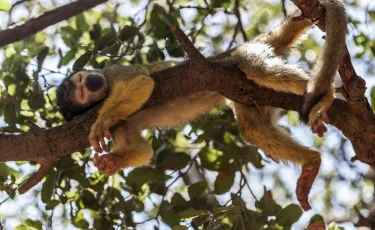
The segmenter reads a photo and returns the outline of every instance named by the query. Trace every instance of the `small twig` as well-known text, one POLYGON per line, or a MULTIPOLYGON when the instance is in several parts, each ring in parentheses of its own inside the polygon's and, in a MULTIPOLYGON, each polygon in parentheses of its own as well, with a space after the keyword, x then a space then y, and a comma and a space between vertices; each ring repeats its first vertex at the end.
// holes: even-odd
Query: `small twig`
POLYGON ((281 1, 282 9, 284 17, 288 16, 287 15, 285 3, 285 0, 283 0, 281 1))
POLYGON ((41 166, 37 172, 33 174, 30 178, 21 185, 18 190, 20 194, 22 194, 26 192, 31 188, 40 182, 48 172, 52 166, 55 160, 47 159, 49 160, 44 160, 40 162, 41 166))
POLYGON ((238 21, 236 27, 238 27, 240 30, 242 35, 245 42, 248 41, 248 38, 244 29, 243 26, 241 19, 241 15, 239 10, 240 6, 240 0, 235 0, 235 2, 234 11, 238 21))
POLYGON ((196 49, 194 45, 180 28, 176 26, 172 26, 172 31, 174 35, 183 49, 185 50, 188 55, 189 59, 195 62, 198 62, 202 64, 207 63, 208 63, 205 57, 196 49))
POLYGON ((43 130, 45 129, 41 128, 34 123, 30 120, 26 120, 24 121, 27 126, 29 127, 31 132, 36 136, 40 136, 43 132, 43 130))

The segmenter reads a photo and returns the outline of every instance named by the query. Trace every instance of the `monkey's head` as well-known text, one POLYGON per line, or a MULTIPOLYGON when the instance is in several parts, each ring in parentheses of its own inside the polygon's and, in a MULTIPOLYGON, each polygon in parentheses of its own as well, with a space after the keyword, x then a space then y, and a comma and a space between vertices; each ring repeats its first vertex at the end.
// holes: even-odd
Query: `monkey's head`
POLYGON ((91 108, 106 97, 109 92, 109 88, 108 83, 102 71, 100 70, 82 70, 72 74, 63 80, 63 81, 57 90, 57 104, 61 113, 66 121, 70 121, 76 116, 82 114, 91 108))

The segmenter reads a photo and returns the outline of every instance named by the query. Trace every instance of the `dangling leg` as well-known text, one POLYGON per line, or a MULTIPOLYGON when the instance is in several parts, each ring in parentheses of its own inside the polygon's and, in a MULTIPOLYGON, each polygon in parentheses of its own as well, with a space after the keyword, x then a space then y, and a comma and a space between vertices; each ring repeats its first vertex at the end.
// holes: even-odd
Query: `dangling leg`
POLYGON ((263 106, 257 107, 234 103, 234 110, 241 134, 244 140, 249 143, 256 145, 274 158, 284 161, 288 161, 302 165, 302 173, 297 183, 297 190, 296 188, 297 197, 303 209, 306 210, 312 209, 308 202, 308 195, 315 179, 319 171, 320 163, 320 153, 302 146, 297 143, 288 135, 275 125, 276 116, 275 108, 263 106))

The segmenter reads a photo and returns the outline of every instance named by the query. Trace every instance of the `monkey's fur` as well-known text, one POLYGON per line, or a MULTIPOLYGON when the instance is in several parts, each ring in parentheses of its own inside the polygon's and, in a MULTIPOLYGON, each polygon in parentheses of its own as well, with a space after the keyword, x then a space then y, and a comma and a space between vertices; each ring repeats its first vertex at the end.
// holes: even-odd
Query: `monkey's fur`
MULTIPOLYGON (((126 120, 125 125, 117 126, 112 134, 115 145, 110 153, 99 156, 95 153, 96 165, 100 171, 108 175, 112 175, 123 168, 144 165, 153 156, 153 150, 150 143, 141 136, 142 129, 165 128, 171 128, 190 121, 214 107, 225 105, 226 98, 218 93, 209 91, 195 92, 187 95, 172 99, 161 105, 138 111, 149 98, 154 88, 154 81, 148 76, 152 73, 176 65, 172 62, 166 62, 146 65, 123 66, 115 65, 107 67, 102 71, 97 70, 91 71, 84 70, 74 74, 65 79, 57 91, 57 101, 64 116, 69 119, 83 112, 102 99, 106 98, 96 121, 92 126, 89 138, 92 145, 97 152, 108 149, 103 138, 111 139, 109 129, 121 120, 126 120), (91 75, 103 80, 96 81, 95 90, 89 90, 86 82, 91 75), (96 101, 87 99, 95 97, 96 101)), ((298 43, 300 38, 312 24, 309 20, 299 17, 289 17, 270 33, 261 35, 249 42, 243 44, 234 49, 221 54, 210 59, 219 62, 226 62, 235 64, 244 72, 247 77, 262 86, 271 88, 278 91, 283 91, 303 95, 309 83, 309 76, 302 70, 292 65, 286 64, 282 57, 286 55, 290 49, 298 43)), ((233 108, 242 137, 247 142, 258 146, 274 158, 302 165, 302 174, 297 184, 297 197, 304 210, 309 210, 308 195, 320 166, 320 153, 300 145, 275 124, 277 119, 277 109, 269 106, 250 106, 237 103, 233 103, 233 108)), ((325 104, 325 100, 330 100, 331 91, 318 101, 318 105, 325 104)))
POLYGON ((333 101, 334 89, 331 87, 338 68, 341 62, 345 49, 345 36, 347 32, 347 21, 344 3, 340 0, 319 0, 326 10, 325 17, 325 27, 326 33, 325 40, 325 44, 316 65, 314 69, 315 74, 309 81, 306 92, 304 96, 304 103, 300 112, 300 118, 303 122, 308 123, 314 133, 316 133, 321 137, 326 130, 326 129, 322 122, 330 123, 326 114, 333 101))

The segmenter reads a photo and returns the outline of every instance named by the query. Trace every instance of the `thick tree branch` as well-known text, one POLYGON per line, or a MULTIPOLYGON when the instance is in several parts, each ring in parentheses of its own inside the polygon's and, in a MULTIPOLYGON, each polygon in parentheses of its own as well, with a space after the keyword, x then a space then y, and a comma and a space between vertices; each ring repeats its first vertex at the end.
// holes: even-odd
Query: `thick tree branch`
POLYGON ((15 27, 11 29, 7 29, 0 32, 0 47, 1 47, 26 38, 46 28, 59 22, 67 19, 84 11, 94 7, 109 0, 79 0, 60 7, 45 13, 38 17, 33 19, 29 20, 23 24, 15 27))

